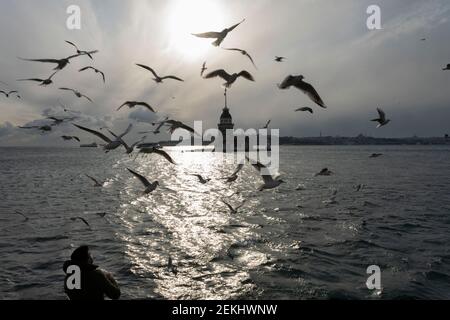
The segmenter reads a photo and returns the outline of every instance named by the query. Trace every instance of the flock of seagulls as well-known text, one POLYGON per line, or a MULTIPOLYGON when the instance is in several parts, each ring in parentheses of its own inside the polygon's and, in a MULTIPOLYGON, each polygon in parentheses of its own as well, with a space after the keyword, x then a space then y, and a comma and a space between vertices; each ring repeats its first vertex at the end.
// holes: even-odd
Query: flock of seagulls
MULTIPOLYGON (((66 122, 71 122, 78 129, 95 136, 103 141, 103 150, 108 153, 121 147, 125 149, 126 154, 131 155, 139 144, 145 140, 146 136, 131 145, 125 142, 125 138, 131 131, 134 125, 130 124, 122 134, 118 135, 107 128, 101 128, 99 131, 73 123, 77 118, 66 118, 48 117, 53 123, 49 125, 31 126, 22 126, 21 129, 36 129, 42 132, 52 132, 52 127, 60 125, 66 122), (102 129, 107 129, 111 138, 102 133, 102 129)), ((48 78, 30 78, 16 80, 23 81, 38 82, 40 86, 48 86, 53 84, 55 75, 65 69, 74 59, 85 56, 94 62, 94 56, 99 50, 82 50, 74 43, 70 41, 64 41, 76 50, 76 54, 60 59, 32 59, 18 58, 24 61, 51 64, 55 65, 53 72, 48 78)), ((313 85, 305 81, 305 77, 301 75, 288 75, 277 87, 281 90, 287 90, 293 87, 299 90, 318 106, 324 109, 328 107, 313 85)), ((206 60, 201 66, 200 75, 205 80, 219 78, 225 81, 223 85, 225 92, 229 89, 241 78, 252 82, 256 81, 254 76, 246 70, 231 74, 223 69, 217 69, 207 73, 208 69, 206 60)), ((256 160, 247 157, 245 162, 249 162, 260 175, 263 183, 257 190, 261 191, 277 188, 285 182, 277 175, 268 174, 268 165, 263 164, 256 160)), ((161 121, 152 124, 157 128, 153 131, 139 133, 143 134, 150 133, 159 134, 163 127, 167 127, 168 132, 172 134, 175 130, 182 129, 193 134, 197 134, 193 128, 179 121, 167 117, 161 121)), ((246 20, 240 22, 219 32, 206 32, 191 35, 199 38, 214 39, 213 46, 220 47, 226 38, 246 20)), ((160 184, 157 180, 152 182, 142 174, 127 167, 128 172, 142 183, 144 195, 150 194, 157 189, 160 184)), ((153 76, 152 80, 157 84, 162 84, 167 80, 184 82, 183 78, 173 75, 167 75, 163 76, 157 73, 154 68, 143 64, 135 64, 140 68, 145 70, 153 76)), ((173 158, 165 151, 157 147, 141 147, 135 158, 141 155, 150 155, 154 154, 163 158, 172 165, 177 165, 173 158)), ((116 111, 120 111, 125 107, 132 109, 136 107, 142 107, 153 113, 158 113, 148 102, 130 100, 123 103, 116 111)), ((388 125, 391 121, 382 109, 378 108, 378 118, 371 120, 378 123, 377 129, 388 125)), ((230 184, 236 181, 245 164, 241 162, 230 176, 222 178, 226 183, 230 184)), ((225 50, 239 53, 248 59, 257 70, 257 67, 253 58, 248 51, 238 48, 221 48, 225 50)), ((103 83, 107 82, 105 73, 93 66, 89 65, 78 70, 78 72, 91 71, 101 76, 103 83)), ((94 101, 86 95, 75 89, 61 86, 59 90, 69 92, 92 103, 94 101)), ((221 202, 227 207, 231 214, 237 214, 241 208, 245 205, 245 201, 235 208, 225 200, 221 202)), ((199 174, 189 174, 197 179, 200 184, 208 184, 211 180, 199 174)), ((20 99, 19 92, 15 90, 7 92, 1 89, 0 93, 9 98, 14 94, 20 99)), ((334 174, 331 170, 325 168, 315 175, 318 176, 329 176, 334 174)), ((85 176, 93 182, 93 187, 103 187, 102 183, 90 175, 85 176)), ((309 107, 296 108, 295 112, 307 112, 314 115, 314 110, 309 107)), ((65 141, 75 140, 80 142, 80 138, 72 135, 65 135, 60 137, 65 141)), ((278 63, 284 63, 288 58, 276 55, 274 61, 278 63)), ((89 224, 83 217, 73 217, 73 221, 79 220, 90 228, 89 224)), ((378 158, 384 154, 372 154, 370 158, 378 158)), ((363 189, 364 185, 359 185, 354 187, 358 191, 363 189)), ((270 119, 263 128, 268 128, 271 123, 270 119)), ((449 64, 442 70, 450 70, 449 64)), ((64 112, 70 112, 63 105, 64 112)), ((21 212, 15 212, 26 218, 21 212)), ((296 190, 303 190, 300 186, 296 190)), ((337 191, 332 196, 336 197, 337 191)), ((171 259, 169 265, 172 265, 171 259)))

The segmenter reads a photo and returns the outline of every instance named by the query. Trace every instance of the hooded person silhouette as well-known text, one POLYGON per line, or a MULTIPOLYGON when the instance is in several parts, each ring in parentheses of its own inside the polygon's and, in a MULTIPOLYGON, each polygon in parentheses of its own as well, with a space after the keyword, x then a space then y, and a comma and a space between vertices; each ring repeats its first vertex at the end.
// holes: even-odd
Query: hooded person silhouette
POLYGON ((66 275, 64 283, 65 292, 70 300, 104 300, 105 296, 113 300, 117 300, 120 298, 121 292, 117 283, 112 274, 102 270, 97 266, 93 264, 93 259, 88 246, 81 246, 74 251, 71 256, 71 259, 65 262, 63 266, 63 270, 66 275), (80 272, 80 288, 71 289, 68 285, 68 281, 71 275, 67 270, 71 267, 76 267, 80 272))

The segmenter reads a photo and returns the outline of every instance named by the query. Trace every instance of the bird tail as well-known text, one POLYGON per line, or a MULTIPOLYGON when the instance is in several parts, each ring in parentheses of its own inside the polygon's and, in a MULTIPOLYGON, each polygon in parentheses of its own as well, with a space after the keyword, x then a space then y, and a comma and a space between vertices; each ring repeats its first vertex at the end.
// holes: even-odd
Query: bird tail
POLYGON ((222 43, 224 39, 220 38, 218 39, 214 42, 211 44, 214 46, 219 47, 222 43))

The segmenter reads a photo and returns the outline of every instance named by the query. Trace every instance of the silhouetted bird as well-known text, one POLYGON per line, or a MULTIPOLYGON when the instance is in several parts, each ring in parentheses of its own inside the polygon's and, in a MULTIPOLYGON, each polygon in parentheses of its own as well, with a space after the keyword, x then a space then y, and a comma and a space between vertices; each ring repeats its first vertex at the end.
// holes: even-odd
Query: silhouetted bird
POLYGON ((58 71, 54 73, 48 78, 46 79, 33 78, 27 79, 20 79, 16 81, 30 81, 41 82, 40 85, 41 86, 47 86, 53 83, 52 79, 53 77, 58 71))
POLYGON ((282 83, 278 85, 278 86, 281 90, 288 89, 292 86, 293 86, 300 90, 305 94, 314 102, 318 105, 323 108, 327 108, 326 106, 317 92, 314 87, 310 84, 303 81, 304 77, 303 75, 295 76, 289 75, 282 83))
POLYGON ((128 168, 127 169, 128 171, 137 178, 139 179, 146 189, 145 188, 144 194, 148 194, 151 193, 155 190, 156 190, 159 185, 159 182, 157 181, 151 183, 142 175, 128 168))
POLYGON ((217 47, 221 45, 221 44, 231 31, 232 31, 245 21, 245 19, 239 23, 229 28, 224 29, 220 32, 210 32, 195 34, 191 34, 193 35, 200 38, 214 38, 217 40, 211 44, 217 47))
POLYGON ((88 101, 93 102, 89 97, 85 95, 74 89, 68 88, 59 88, 60 90, 69 91, 73 92, 74 93, 76 97, 80 98, 84 98, 83 97, 87 99, 88 101))
POLYGON ((250 81, 255 81, 255 80, 252 75, 248 72, 244 70, 239 73, 229 74, 224 70, 223 69, 219 69, 212 72, 206 75, 204 78, 207 79, 218 77, 219 77, 226 81, 227 82, 222 85, 226 88, 230 88, 235 81, 240 77, 242 77, 250 81))
POLYGON ((310 112, 312 114, 314 113, 312 108, 306 107, 304 107, 302 108, 297 109, 294 111, 299 112, 310 112))
POLYGON ((5 98, 9 98, 11 94, 15 93, 18 94, 18 91, 13 90, 15 91, 6 92, 1 90, 0 89, 0 93, 2 93, 7 97, 5 98))
POLYGON ((61 70, 65 68, 69 63, 70 65, 70 60, 76 57, 77 57, 81 56, 78 54, 77 55, 73 55, 66 58, 60 59, 30 59, 18 58, 25 61, 35 62, 48 63, 52 63, 58 65, 53 69, 56 70, 61 70))
POLYGON ((377 109, 379 116, 379 118, 371 120, 373 122, 377 122, 379 123, 377 127, 378 128, 382 127, 388 124, 391 120, 387 119, 386 120, 386 115, 384 111, 382 109, 378 108, 377 109))
POLYGON ((243 55, 247 57, 248 57, 248 58, 252 63, 257 70, 257 68, 255 64, 253 59, 247 51, 237 48, 224 48, 224 50, 234 51, 238 51, 239 52, 243 55))
POLYGON ((276 62, 285 62, 283 61, 287 58, 283 57, 280 57, 276 56, 275 59, 276 62))
POLYGON ((92 54, 98 53, 98 50, 91 51, 87 51, 79 50, 79 49, 74 43, 69 41, 64 41, 69 44, 75 48, 77 52, 77 55, 85 55, 89 56, 90 59, 93 60, 92 54))
POLYGON ((138 106, 142 106, 146 108, 152 112, 155 113, 157 112, 148 104, 144 102, 130 101, 128 101, 126 102, 120 106, 117 110, 118 111, 124 107, 125 106, 129 107, 130 109, 135 107, 138 106))
POLYGON ((83 71, 92 69, 95 73, 100 73, 100 74, 102 77, 104 84, 106 81, 105 74, 101 71, 98 69, 91 66, 86 66, 88 67, 85 67, 79 70, 79 72, 83 72, 83 71))
POLYGON ((179 81, 184 82, 182 79, 171 75, 162 77, 158 76, 156 72, 151 68, 147 66, 140 64, 136 64, 136 65, 149 71, 153 74, 155 78, 153 80, 157 83, 163 83, 164 80, 169 79, 175 80, 179 81))

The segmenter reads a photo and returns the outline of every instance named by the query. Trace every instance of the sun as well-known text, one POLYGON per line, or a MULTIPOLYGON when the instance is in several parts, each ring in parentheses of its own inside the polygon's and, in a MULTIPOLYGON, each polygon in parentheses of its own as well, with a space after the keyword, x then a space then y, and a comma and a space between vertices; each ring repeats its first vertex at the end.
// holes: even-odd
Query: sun
POLYGON ((170 10, 168 21, 168 26, 170 42, 169 48, 177 51, 184 56, 192 60, 202 57, 212 48, 211 44, 215 39, 200 39, 192 35, 192 33, 199 33, 213 31, 220 31, 224 29, 225 19, 224 10, 219 1, 211 0, 173 0, 170 10))

